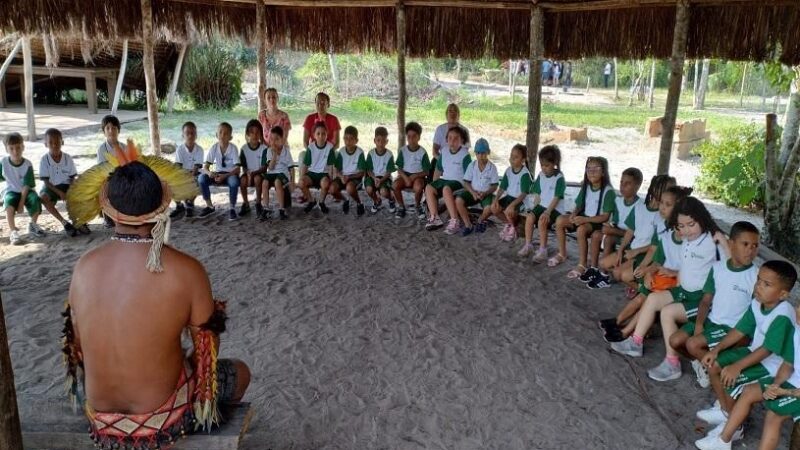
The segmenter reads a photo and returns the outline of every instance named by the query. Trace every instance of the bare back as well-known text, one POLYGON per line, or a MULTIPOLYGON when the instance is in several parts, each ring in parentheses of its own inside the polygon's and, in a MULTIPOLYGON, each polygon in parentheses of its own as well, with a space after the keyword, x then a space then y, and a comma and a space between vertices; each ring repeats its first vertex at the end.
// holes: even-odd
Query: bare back
POLYGON ((186 326, 202 324, 213 312, 213 304, 208 276, 200 263, 187 255, 165 246, 162 251, 163 273, 149 273, 145 267, 149 244, 112 241, 86 253, 76 265, 70 289, 69 301, 72 309, 72 317, 85 368, 87 401, 95 411, 134 414, 151 412, 160 406, 175 390, 184 361, 180 335, 186 326))

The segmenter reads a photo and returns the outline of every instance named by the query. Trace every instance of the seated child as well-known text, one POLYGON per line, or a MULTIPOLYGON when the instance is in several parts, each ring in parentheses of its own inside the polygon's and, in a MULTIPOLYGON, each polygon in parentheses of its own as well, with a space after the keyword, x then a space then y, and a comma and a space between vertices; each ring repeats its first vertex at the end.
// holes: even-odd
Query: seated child
POLYGON ((270 131, 270 146, 264 156, 264 162, 261 164, 267 167, 262 189, 263 193, 262 197, 263 201, 261 220, 267 220, 272 214, 269 208, 269 201, 270 189, 274 187, 277 200, 279 207, 279 219, 284 220, 288 218, 286 211, 286 203, 289 198, 289 186, 293 179, 293 168, 296 165, 292 157, 289 147, 285 145, 284 134, 284 130, 279 126, 275 126, 270 131))
MULTIPOLYGON (((784 385, 785 380, 798 373, 781 369, 782 363, 797 364, 795 353, 798 348, 796 312, 787 299, 798 275, 789 262, 773 260, 764 263, 758 272, 753 299, 744 315, 719 343, 703 357, 702 363, 708 368, 714 390, 718 397, 720 406, 698 412, 697 416, 711 425, 720 425, 708 432, 706 437, 695 442, 699 449, 730 449, 732 440, 741 439, 743 424, 753 403, 761 401, 762 384, 773 399, 786 392, 776 390, 782 385, 788 387, 796 385, 784 385), (748 347, 735 347, 746 337, 752 339, 748 347), (733 398, 739 397, 735 407, 733 398)), ((771 399, 766 406, 774 413, 780 411, 780 415, 794 415, 798 402, 788 397, 782 402, 771 399)), ((772 423, 765 423, 765 430, 775 446, 780 429, 773 416, 772 423)), ((793 382, 800 382, 795 375, 793 382)))
POLYGON ((599 237, 593 233, 602 229, 602 224, 608 221, 614 209, 616 194, 610 182, 607 159, 600 157, 590 157, 586 160, 584 177, 579 193, 575 201, 575 209, 569 214, 559 216, 556 221, 555 228, 559 247, 558 254, 547 260, 548 267, 554 267, 564 262, 567 258, 566 239, 568 231, 577 231, 577 238, 579 253, 579 264, 567 274, 568 278, 573 279, 578 278, 587 271, 586 267, 596 267, 600 248, 593 244, 591 256, 587 253, 590 238, 593 242, 599 237))
POLYGON ((310 213, 313 208, 318 205, 323 214, 327 214, 329 210, 325 204, 325 200, 328 194, 328 190, 331 186, 331 169, 336 161, 336 155, 333 146, 327 139, 327 129, 324 122, 317 122, 313 128, 313 141, 309 144, 303 157, 303 166, 301 170, 301 188, 305 198, 308 202, 304 209, 304 213, 310 213), (314 201, 310 191, 311 188, 319 188, 319 201, 314 201))
POLYGON ((544 262, 547 258, 547 247, 548 231, 560 215, 564 214, 564 200, 566 189, 566 182, 560 169, 561 159, 560 149, 555 145, 548 145, 540 149, 538 155, 541 171, 534 182, 530 191, 531 195, 526 198, 525 207, 525 243, 518 253, 519 256, 527 256, 532 252, 533 248, 532 240, 534 227, 538 225, 540 237, 539 247, 533 258, 534 263, 544 262))
POLYGON ((206 155, 204 167, 198 180, 206 207, 200 212, 199 217, 204 218, 214 213, 215 209, 211 200, 210 185, 226 185, 229 190, 229 220, 233 221, 239 219, 235 210, 240 182, 241 163, 236 146, 230 142, 233 131, 232 126, 226 122, 221 122, 217 129, 217 142, 210 147, 206 155), (215 172, 209 171, 213 164, 215 172))
POLYGON ((377 127, 375 130, 374 141, 375 147, 369 153, 366 160, 366 167, 367 175, 364 179, 364 183, 367 195, 371 198, 373 203, 370 211, 373 215, 380 210, 382 202, 381 198, 387 199, 389 206, 389 213, 394 214, 396 210, 396 205, 393 197, 392 188, 392 173, 396 171, 394 157, 391 151, 386 148, 388 141, 388 130, 384 127, 377 127))
MULTIPOLYGON (((182 130, 184 141, 176 150, 175 155, 175 163, 180 166, 185 170, 192 172, 193 177, 197 178, 203 166, 204 158, 204 150, 200 145, 196 143, 197 131, 195 123, 189 121, 183 124, 182 130)), ((176 209, 169 215, 173 219, 180 218, 183 214, 190 218, 194 216, 195 211, 194 200, 187 200, 186 202, 176 202, 176 209)))
POLYGON ((106 115, 101 122, 101 128, 106 140, 99 145, 97 152, 97 161, 99 165, 107 161, 107 155, 114 155, 114 150, 117 145, 124 150, 127 146, 125 144, 119 141, 119 134, 121 130, 121 124, 118 118, 113 115, 106 115))
POLYGON ((492 213, 492 205, 494 198, 494 194, 498 186, 499 178, 496 166, 489 160, 490 148, 489 144, 485 139, 481 138, 476 141, 474 150, 476 159, 469 164, 464 175, 464 189, 456 195, 456 208, 463 223, 462 236, 466 236, 474 232, 480 233, 485 232, 489 218, 492 213), (468 208, 478 204, 483 208, 478 222, 473 226, 468 208))
POLYGON ((6 151, 10 155, 0 160, 0 181, 5 181, 6 187, 3 192, 4 200, 3 204, 10 231, 9 240, 12 245, 19 245, 24 243, 16 226, 15 215, 22 213, 23 207, 27 210, 30 216, 30 222, 28 228, 29 233, 35 237, 43 237, 46 233, 36 224, 41 211, 41 202, 35 191, 35 181, 33 167, 30 161, 22 157, 24 146, 23 137, 18 133, 12 132, 7 135, 4 142, 6 151))
POLYGON ((256 217, 261 217, 263 213, 262 200, 262 189, 263 175, 266 171, 266 165, 263 164, 267 148, 263 143, 263 132, 261 123, 258 120, 252 119, 246 123, 246 143, 240 148, 240 163, 242 173, 240 177, 240 188, 243 201, 240 211, 240 217, 250 213, 250 207, 248 197, 248 187, 254 187, 256 195, 255 207, 256 211, 256 217))
POLYGON ((517 223, 521 209, 533 182, 527 166, 527 148, 523 145, 517 144, 512 147, 510 155, 510 167, 506 169, 495 198, 492 205, 492 211, 505 225, 499 237, 506 242, 514 241, 517 237, 517 223))
POLYGON ((366 168, 366 162, 363 150, 357 146, 358 138, 358 130, 353 126, 345 127, 343 140, 345 145, 337 152, 335 164, 336 175, 332 183, 332 194, 336 195, 344 191, 348 197, 343 201, 342 210, 345 215, 349 213, 351 199, 356 202, 357 212, 357 216, 362 216, 365 212, 365 208, 358 193, 364 177, 366 168))
MULTIPOLYGON (((67 191, 68 191, 72 182, 78 174, 71 155, 62 152, 63 138, 61 132, 53 127, 45 131, 45 145, 48 149, 48 153, 42 156, 40 162, 39 177, 44 183, 44 187, 39 194, 39 199, 51 215, 63 225, 65 235, 72 237, 77 235, 78 231, 73 224, 65 219, 55 207, 59 200, 67 201, 67 191)), ((84 233, 89 230, 85 223, 81 228, 84 233)))
POLYGON ((395 218, 404 218, 406 214, 406 207, 403 196, 403 189, 412 189, 414 193, 414 211, 422 220, 427 216, 421 202, 422 197, 426 184, 426 177, 431 167, 430 160, 426 150, 419 145, 422 129, 421 125, 416 122, 409 122, 405 128, 407 144, 399 150, 395 164, 397 168, 397 177, 393 185, 394 197, 398 205, 395 218))
POLYGON ((434 174, 432 183, 426 187, 426 199, 429 215, 425 228, 429 231, 441 228, 444 224, 439 215, 439 197, 443 198, 450 218, 445 233, 454 234, 460 231, 460 224, 455 206, 455 192, 463 188, 462 183, 466 169, 472 161, 468 149, 464 144, 468 138, 467 134, 462 127, 454 126, 448 130, 447 135, 448 148, 441 151, 434 174))

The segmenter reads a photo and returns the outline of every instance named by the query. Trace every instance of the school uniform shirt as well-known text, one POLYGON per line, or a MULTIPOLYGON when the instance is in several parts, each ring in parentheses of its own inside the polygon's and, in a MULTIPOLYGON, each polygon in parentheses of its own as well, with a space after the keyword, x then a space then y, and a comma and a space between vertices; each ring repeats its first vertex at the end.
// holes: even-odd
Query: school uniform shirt
POLYGON ((499 178, 497 167, 491 161, 487 161, 486 165, 482 172, 480 169, 479 162, 476 160, 470 163, 465 172, 463 180, 469 182, 474 190, 479 193, 488 191, 493 186, 499 185, 499 178))
POLYGON ((440 153, 445 151, 448 147, 447 138, 447 134, 450 128, 457 126, 466 132, 468 138, 466 143, 465 141, 462 145, 468 149, 470 148, 469 135, 469 130, 464 126, 460 124, 454 125, 449 125, 448 122, 440 125, 435 129, 433 141, 434 144, 438 144, 440 147, 440 153))
POLYGON ((386 148, 383 155, 377 154, 377 149, 373 148, 369 153, 366 160, 366 170, 372 172, 377 177, 382 177, 387 174, 390 174, 396 171, 395 163, 393 153, 386 148))
POLYGON ((530 189, 530 193, 539 195, 540 199, 540 205, 547 208, 555 197, 559 200, 554 210, 561 214, 565 213, 564 200, 566 189, 566 182, 561 171, 557 171, 553 175, 548 177, 544 173, 540 172, 530 189))
POLYGON ((0 181, 5 181, 6 186, 3 192, 3 196, 7 193, 21 193, 24 187, 35 188, 35 181, 33 167, 31 162, 24 157, 19 165, 15 165, 11 160, 10 156, 0 159, 0 181))
POLYGON ((611 221, 621 230, 629 230, 626 220, 635 207, 637 205, 641 203, 641 197, 635 196, 632 202, 628 204, 623 196, 619 195, 616 195, 615 200, 615 208, 611 216, 611 221))
MULTIPOLYGON (((101 163, 107 162, 107 155, 111 154, 112 156, 114 153, 114 147, 106 141, 99 145, 97 152, 97 158, 98 164, 103 164, 101 163)), ((123 142, 119 142, 119 146, 124 150, 128 147, 123 142)))
POLYGON ((346 147, 341 147, 336 156, 335 166, 340 174, 347 176, 355 174, 358 172, 362 172, 366 170, 366 162, 363 150, 357 146, 356 147, 352 154, 348 152, 346 147))
POLYGON ((690 292, 694 292, 702 290, 711 268, 718 258, 718 250, 711 234, 707 232, 702 234, 693 241, 684 240, 681 244, 681 264, 678 277, 680 286, 685 290, 690 292))
POLYGON ((500 182, 499 188, 503 191, 505 196, 509 196, 515 198, 523 193, 527 193, 531 190, 532 180, 530 173, 524 165, 518 172, 514 172, 512 167, 507 168, 500 182))
MULTIPOLYGON (((288 146, 284 145, 274 168, 266 171, 269 174, 284 174, 290 180, 290 170, 298 165, 294 161, 290 150, 288 146)), ((268 148, 266 152, 264 152, 264 157, 262 161, 262 166, 268 166, 275 156, 275 152, 272 148, 268 148)))
POLYGON ((77 176, 77 171, 71 156, 62 151, 60 161, 56 162, 49 153, 43 155, 40 161, 39 177, 43 180, 47 179, 51 184, 56 185, 70 184, 73 177, 77 176))
POLYGON ((206 155, 205 162, 214 166, 217 173, 227 173, 233 170, 237 167, 241 165, 239 158, 239 151, 233 143, 229 143, 224 155, 220 149, 219 143, 214 143, 209 149, 206 155))
POLYGON ((628 230, 634 231, 634 237, 629 247, 635 249, 649 246, 658 227, 658 221, 663 223, 663 219, 660 217, 658 207, 654 211, 642 201, 638 201, 635 205, 625 220, 624 224, 628 230))
POLYGON ((428 156, 427 152, 423 147, 419 146, 416 150, 411 150, 407 145, 402 147, 398 153, 395 163, 398 169, 402 170, 407 173, 412 174, 422 172, 429 172, 431 165, 430 159, 428 156))
POLYGON ((329 141, 321 148, 317 146, 316 142, 312 142, 308 147, 304 155, 303 162, 309 172, 316 173, 327 173, 327 167, 335 165, 336 161, 336 156, 332 145, 329 141))
POLYGON ((304 121, 303 127, 309 134, 309 139, 308 144, 314 144, 314 135, 313 137, 314 125, 318 122, 324 122, 327 130, 327 141, 333 145, 334 136, 337 131, 341 130, 341 126, 337 116, 328 113, 323 121, 317 113, 312 113, 307 116, 304 121))
POLYGON ((259 170, 262 166, 262 162, 264 158, 267 148, 264 144, 260 144, 254 149, 249 146, 246 142, 240 149, 240 163, 245 172, 259 170))
POLYGON ((444 180, 461 182, 464 178, 464 173, 472 160, 466 147, 462 147, 455 153, 448 149, 443 149, 440 153, 437 163, 436 169, 441 172, 440 178, 444 180))
POLYGON ((753 264, 739 268, 734 268, 730 258, 726 261, 718 261, 712 267, 707 280, 705 290, 714 294, 708 319, 716 324, 734 327, 743 316, 749 307, 752 301, 758 270, 753 264))
POLYGON ((658 235, 657 246, 653 257, 653 261, 659 264, 664 268, 675 271, 679 271, 683 257, 682 245, 682 241, 677 238, 677 231, 670 230, 666 230, 658 235))
POLYGON ((615 203, 616 193, 613 188, 609 185, 594 191, 590 184, 581 189, 575 201, 576 210, 582 210, 582 216, 591 217, 606 213, 612 213, 615 207, 615 203))
POLYGON ((763 346, 771 354, 761 362, 771 376, 775 376, 783 360, 794 364, 794 338, 796 326, 796 314, 792 305, 787 301, 782 301, 772 309, 766 309, 756 300, 752 300, 748 309, 736 325, 735 328, 752 339, 748 349, 752 352, 763 346))
MULTIPOLYGON (((786 361, 790 364, 793 364, 794 370, 787 382, 796 388, 800 385, 800 332, 798 332, 796 327, 794 337, 793 347, 794 347, 794 361, 786 361)), ((788 397, 794 401, 800 401, 797 397, 788 397)), ((768 408, 770 403, 767 403, 768 408)), ((783 397, 784 400, 787 397, 783 397)))
POLYGON ((181 165, 183 169, 191 171, 196 167, 203 165, 204 159, 204 150, 199 144, 195 144, 192 150, 189 150, 185 143, 182 143, 177 149, 175 155, 175 163, 181 165))

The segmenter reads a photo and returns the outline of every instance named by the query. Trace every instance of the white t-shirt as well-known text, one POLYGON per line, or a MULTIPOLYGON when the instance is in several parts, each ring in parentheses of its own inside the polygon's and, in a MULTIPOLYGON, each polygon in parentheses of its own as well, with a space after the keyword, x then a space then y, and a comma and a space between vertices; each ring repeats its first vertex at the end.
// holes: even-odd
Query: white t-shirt
POLYGON ((184 142, 176 149, 175 158, 175 162, 181 165, 183 169, 191 171, 198 166, 202 166, 204 161, 204 150, 199 144, 195 144, 191 152, 184 142))
POLYGON ((245 172, 248 172, 258 170, 262 167, 262 163, 264 156, 264 154, 267 148, 264 144, 261 144, 255 149, 250 148, 249 144, 245 143, 240 149, 240 163, 245 172))
POLYGON ((660 217, 658 209, 652 210, 642 201, 636 203, 633 209, 625 220, 626 228, 634 231, 634 238, 629 246, 633 249, 636 249, 649 246, 652 242, 652 239, 658 227, 658 222, 663 222, 663 218, 660 217))
POLYGON ((712 267, 709 277, 714 282, 714 295, 708 319, 716 324, 734 327, 742 317, 750 305, 753 298, 753 293, 758 273, 758 269, 753 265, 737 269, 732 268, 731 259, 725 261, 718 261, 712 267))
MULTIPOLYGON (((443 123, 437 127, 434 133, 433 143, 438 144, 440 148, 440 152, 442 152, 449 148, 447 141, 447 132, 454 126, 447 123, 443 123)), ((469 130, 460 123, 456 125, 466 131, 467 136, 469 137, 469 130)), ((462 147, 470 148, 470 141, 463 143, 462 147)))
POLYGON ((241 165, 239 159, 239 154, 236 147, 233 143, 229 143, 224 154, 222 152, 218 143, 216 143, 211 146, 206 155, 205 162, 214 166, 216 172, 223 173, 227 173, 233 170, 237 167, 241 165))
POLYGON ((440 178, 444 180, 461 182, 464 178, 464 174, 470 162, 472 161, 467 148, 462 146, 456 153, 452 153, 449 149, 446 148, 441 151, 437 164, 437 169, 441 171, 440 178))
POLYGON ((499 182, 499 177, 496 166, 491 161, 487 161, 486 165, 482 172, 480 169, 479 162, 476 160, 471 162, 464 174, 464 180, 469 182, 474 190, 480 193, 488 191, 493 185, 497 185, 499 182))
POLYGON ((341 161, 340 173, 343 175, 351 175, 365 170, 366 161, 363 150, 360 147, 356 146, 355 150, 352 154, 348 153, 346 147, 341 147, 338 152, 337 159, 341 161))
MULTIPOLYGON (((114 150, 113 146, 106 141, 105 141, 99 145, 97 152, 97 158, 98 164, 101 164, 107 162, 107 155, 112 154, 113 156, 114 150)), ((119 146, 124 150, 126 149, 126 144, 119 142, 119 146)))
POLYGON ((71 156, 62 152, 60 161, 56 162, 49 153, 42 156, 40 163, 39 175, 40 179, 48 179, 49 182, 54 185, 70 184, 72 177, 77 176, 77 171, 71 156))
POLYGON ((684 240, 681 245, 682 258, 679 273, 679 282, 681 287, 686 291, 693 292, 702 290, 711 268, 717 260, 718 250, 711 234, 707 232, 702 234, 693 241, 684 240))
MULTIPOLYGON (((548 177, 541 171, 530 188, 530 193, 539 195, 539 203, 542 207, 547 208, 554 198, 558 197, 559 200, 554 210, 562 214, 565 212, 564 199, 566 188, 566 182, 562 172, 559 171, 548 177)), ((529 196, 525 198, 525 207, 531 210, 534 206, 534 196, 529 196)))
POLYGON ((35 182, 32 163, 28 160, 23 158, 21 164, 16 166, 11 162, 11 158, 7 156, 0 160, 0 181, 6 181, 6 187, 3 191, 3 195, 10 192, 21 193, 24 187, 27 186, 33 190, 35 186, 35 182))
POLYGON ((333 147, 331 143, 327 142, 325 146, 321 148, 317 147, 316 142, 311 142, 307 148, 304 158, 304 163, 306 166, 308 171, 314 173, 327 173, 327 168, 335 163, 335 157, 333 147))
POLYGON ((665 230, 659 234, 658 251, 662 252, 664 256, 664 262, 661 264, 664 268, 678 272, 681 266, 683 253, 682 248, 682 242, 675 239, 676 232, 672 230, 665 230))
POLYGON ((504 196, 517 197, 523 193, 528 193, 533 182, 529 170, 523 165, 518 172, 514 172, 513 167, 508 167, 504 174, 500 184, 500 189, 504 191, 504 196))
POLYGON ((386 149, 383 155, 379 155, 374 147, 369 153, 367 165, 369 169, 371 163, 371 170, 376 177, 382 177, 385 175, 390 164, 394 167, 394 158, 393 154, 390 150, 386 149))
POLYGON ((410 150, 408 146, 404 146, 400 149, 396 163, 397 166, 405 172, 411 174, 418 173, 423 171, 423 161, 428 160, 428 166, 430 162, 428 159, 426 150, 421 146, 414 150, 410 150))
MULTIPOLYGON (((269 174, 282 174, 286 175, 287 179, 290 179, 290 169, 297 166, 291 155, 291 151, 285 144, 279 156, 274 169, 266 171, 269 174)), ((275 156, 272 148, 268 148, 266 155, 266 161, 268 165, 275 156)))

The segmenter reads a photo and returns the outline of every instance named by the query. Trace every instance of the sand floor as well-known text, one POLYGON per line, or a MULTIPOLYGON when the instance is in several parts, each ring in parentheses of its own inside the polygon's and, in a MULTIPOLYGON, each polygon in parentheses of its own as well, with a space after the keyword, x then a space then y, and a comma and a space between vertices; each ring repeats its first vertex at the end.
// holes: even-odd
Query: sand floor
MULTIPOLYGON (((685 449, 703 435, 706 425, 694 419, 694 412, 713 401, 711 393, 698 387, 687 362, 682 379, 661 385, 648 379, 645 371, 658 363, 665 353, 659 337, 649 339, 643 359, 630 359, 610 353, 594 321, 614 314, 623 304, 621 287, 596 292, 564 278, 570 264, 552 270, 515 257, 518 246, 500 242, 494 230, 465 238, 424 231, 414 218, 398 222, 384 213, 366 217, 343 216, 335 204, 327 217, 315 211, 307 217, 297 208, 289 221, 263 224, 250 218, 230 223, 221 217, 173 223, 172 243, 205 263, 216 297, 229 300, 229 332, 223 335, 222 356, 240 358, 251 365, 254 377, 245 400, 253 403, 257 411, 243 448, 254 449, 685 449)), ((0 243, 0 278, 18 394, 55 399, 64 398, 60 348, 60 315, 74 263, 86 249, 106 241, 110 232, 93 223, 94 234, 68 240, 52 234, 38 243, 15 247, 0 243)), ((760 435, 763 413, 760 406, 748 425, 744 448, 754 448, 760 435)), ((22 407, 23 422, 33 420, 39 412, 22 407)), ((44 225, 55 230, 51 217, 45 215, 44 225)))

